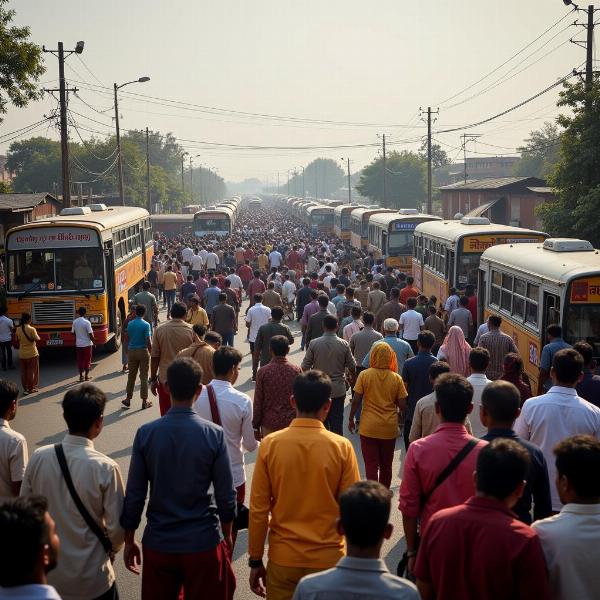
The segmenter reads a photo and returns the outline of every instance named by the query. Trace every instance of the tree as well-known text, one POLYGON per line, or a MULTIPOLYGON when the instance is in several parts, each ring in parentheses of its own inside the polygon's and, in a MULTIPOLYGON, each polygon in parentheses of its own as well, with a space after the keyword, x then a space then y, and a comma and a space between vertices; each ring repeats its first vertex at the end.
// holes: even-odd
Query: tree
MULTIPOLYGON (((438 144, 432 143, 431 151, 432 157, 432 168, 436 169, 450 164, 450 160, 445 150, 438 144)), ((427 150, 427 140, 424 140, 420 148, 419 154, 426 160, 428 155, 427 150)))
MULTIPOLYGON (((307 196, 312 196, 316 198, 326 198, 345 184, 346 180, 344 170, 332 159, 319 158, 314 160, 305 167, 304 174, 304 191, 307 196)), ((290 195, 302 196, 303 188, 303 176, 301 168, 296 168, 294 175, 290 176, 289 191, 290 195)), ((287 181, 279 187, 279 192, 286 194, 288 191, 287 181)))
POLYGON ((7 168, 16 175, 13 180, 13 190, 18 193, 25 193, 48 192, 53 190, 54 184, 61 180, 61 155, 59 142, 42 137, 35 137, 27 140, 16 141, 11 144, 7 153, 7 168))
POLYGON ((540 130, 535 130, 531 132, 529 137, 525 141, 525 145, 517 148, 521 155, 521 159, 515 167, 514 174, 520 176, 539 177, 545 179, 549 177, 559 160, 560 156, 560 147, 561 133, 559 127, 555 124, 547 121, 540 130))
POLYGON ((29 102, 40 98, 42 94, 36 84, 40 77, 45 71, 41 54, 41 48, 29 41, 30 27, 24 27, 10 26, 16 11, 5 9, 8 0, 0 0, 0 114, 6 114, 8 102, 19 108, 26 106, 29 102))
POLYGON ((570 107, 570 114, 558 116, 557 122, 564 130, 561 137, 560 152, 560 159, 550 178, 550 183, 556 190, 556 200, 542 204, 538 210, 547 231, 553 236, 577 237, 590 240, 596 247, 600 246, 600 222, 598 218, 598 212, 600 208, 600 80, 596 79, 587 94, 583 83, 565 84, 565 89, 561 92, 558 106, 570 107))
POLYGON ((13 192, 12 186, 10 181, 0 181, 0 194, 8 194, 13 192))
MULTIPOLYGON (((426 162, 421 155, 408 151, 398 152, 394 151, 389 154, 387 158, 386 191, 387 207, 410 208, 420 207, 426 195, 426 162)), ((355 189, 362 195, 383 204, 383 170, 382 157, 378 157, 363 169, 360 180, 355 189)))

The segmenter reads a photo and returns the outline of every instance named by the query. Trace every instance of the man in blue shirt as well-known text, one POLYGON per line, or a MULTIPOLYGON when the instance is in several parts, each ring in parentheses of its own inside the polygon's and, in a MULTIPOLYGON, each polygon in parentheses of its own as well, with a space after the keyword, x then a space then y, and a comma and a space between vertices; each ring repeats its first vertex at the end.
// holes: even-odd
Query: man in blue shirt
POLYGON ((576 342, 573 347, 578 353, 582 355, 584 363, 583 374, 583 379, 577 384, 576 389, 577 393, 580 397, 597 406, 600 407, 600 376, 594 374, 596 367, 596 362, 593 357, 594 351, 591 345, 584 341, 576 342))
MULTIPOLYGON (((397 333, 399 326, 398 321, 392 318, 384 319, 383 328, 384 338, 374 343, 373 345, 384 342, 388 344, 396 354, 398 367, 398 373, 402 373, 405 362, 414 355, 409 343, 404 340, 397 337, 397 333)), ((363 360, 362 365, 363 368, 369 368, 372 347, 363 360)))
POLYGON ((210 281, 210 286, 204 292, 203 301, 204 307, 208 315, 209 319, 215 306, 217 306, 219 302, 219 297, 221 290, 218 286, 218 279, 213 277, 210 281))
POLYGON ((437 362, 437 358, 430 352, 435 342, 435 335, 430 331, 424 330, 419 333, 417 340, 417 345, 418 351, 417 355, 407 360, 404 364, 401 375, 408 391, 407 406, 405 413, 405 419, 403 433, 406 450, 410 444, 409 436, 416 404, 420 398, 433 392, 433 387, 429 375, 429 368, 432 363, 437 362))
POLYGON ((139 575, 143 547, 144 562, 141 597, 145 600, 177 599, 182 588, 186 598, 209 598, 213 600, 231 600, 235 589, 235 577, 231 568, 232 526, 236 508, 236 493, 223 429, 199 417, 191 407, 201 388, 202 370, 192 358, 176 358, 168 368, 166 386, 171 397, 172 407, 163 417, 140 427, 134 440, 121 522, 125 532, 124 558, 127 569, 139 575), (139 526, 150 485, 146 525, 141 548, 135 540, 135 531, 139 526))
POLYGON ((126 334, 128 341, 128 363, 129 369, 126 390, 126 399, 122 401, 122 408, 129 409, 131 405, 131 401, 137 377, 138 369, 140 376, 140 393, 142 401, 142 410, 152 406, 152 402, 148 400, 148 375, 150 363, 150 354, 152 346, 151 341, 151 325, 144 319, 146 312, 146 307, 140 304, 135 307, 136 317, 128 323, 126 330, 126 334))
POLYGON ((541 395, 548 391, 552 385, 550 377, 550 372, 554 355, 560 350, 567 348, 571 348, 571 345, 564 341, 562 337, 562 327, 559 325, 550 325, 546 331, 548 342, 543 348, 541 356, 539 377, 538 382, 537 395, 541 395))

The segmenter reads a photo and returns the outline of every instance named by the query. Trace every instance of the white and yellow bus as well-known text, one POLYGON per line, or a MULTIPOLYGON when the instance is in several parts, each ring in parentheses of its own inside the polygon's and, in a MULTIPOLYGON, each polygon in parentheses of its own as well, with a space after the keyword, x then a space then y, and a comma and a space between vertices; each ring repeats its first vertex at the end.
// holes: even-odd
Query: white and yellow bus
POLYGON ((334 234, 342 240, 350 240, 351 232, 351 214, 354 210, 365 207, 363 205, 353 204, 342 204, 334 208, 334 234))
POLYGON ((524 361, 525 370, 531 381, 533 391, 537 388, 542 347, 546 343, 545 332, 548 325, 557 324, 562 326, 564 339, 571 344, 580 341, 586 341, 592 346, 596 359, 600 358, 600 253, 588 241, 552 238, 536 244, 505 244, 487 249, 482 255, 479 268, 478 299, 479 319, 480 323, 493 313, 503 318, 501 329, 513 338, 524 361))
POLYGON ((385 267, 392 266, 410 274, 412 266, 413 245, 414 231, 418 224, 428 221, 440 221, 440 217, 421 213, 416 209, 401 209, 396 213, 376 213, 369 218, 368 227, 368 250, 374 254, 375 258, 385 258, 385 267))
POLYGON ((490 223, 486 217, 465 217, 460 220, 429 221, 417 225, 414 231, 413 264, 413 273, 416 287, 428 296, 435 295, 440 302, 444 303, 448 296, 450 287, 454 287, 458 290, 464 290, 468 284, 477 286, 480 256, 487 248, 500 244, 542 242, 548 235, 539 231, 490 223))
POLYGON ((17 326, 22 312, 29 312, 41 339, 40 346, 75 346, 75 340, 70 328, 79 307, 84 306, 93 327, 97 344, 105 344, 111 352, 120 347, 121 325, 126 315, 128 302, 150 268, 153 252, 153 241, 150 217, 146 210, 133 207, 107 207, 101 203, 87 206, 63 209, 60 215, 11 229, 7 235, 6 279, 8 315, 17 326))
POLYGON ((370 207, 359 208, 351 212, 351 228, 350 243, 356 250, 366 249, 368 245, 368 225, 371 216, 380 213, 394 213, 394 210, 370 206, 370 207))

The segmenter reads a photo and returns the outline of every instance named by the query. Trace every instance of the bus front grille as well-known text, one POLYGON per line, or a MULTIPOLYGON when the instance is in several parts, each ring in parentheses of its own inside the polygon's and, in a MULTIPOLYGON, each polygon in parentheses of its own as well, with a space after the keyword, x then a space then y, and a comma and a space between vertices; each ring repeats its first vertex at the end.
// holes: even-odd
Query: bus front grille
POLYGON ((45 324, 71 323, 74 319, 75 305, 74 301, 63 301, 59 302, 34 302, 32 309, 32 320, 34 325, 45 324))

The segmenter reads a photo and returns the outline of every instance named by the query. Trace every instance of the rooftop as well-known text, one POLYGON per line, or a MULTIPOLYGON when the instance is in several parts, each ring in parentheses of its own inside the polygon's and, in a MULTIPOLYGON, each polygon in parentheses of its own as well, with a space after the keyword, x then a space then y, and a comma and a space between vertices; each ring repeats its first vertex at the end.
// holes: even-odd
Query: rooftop
POLYGON ((546 182, 541 179, 533 177, 503 177, 499 178, 489 178, 472 181, 466 183, 462 182, 440 187, 440 190, 484 190, 499 189, 519 184, 528 189, 532 187, 544 187, 546 182))
POLYGON ((0 194, 0 211, 11 211, 16 212, 33 209, 40 204, 49 200, 59 202, 57 198, 50 194, 44 193, 25 194, 23 193, 13 193, 9 194, 0 194))

